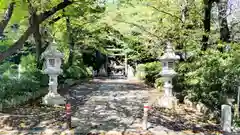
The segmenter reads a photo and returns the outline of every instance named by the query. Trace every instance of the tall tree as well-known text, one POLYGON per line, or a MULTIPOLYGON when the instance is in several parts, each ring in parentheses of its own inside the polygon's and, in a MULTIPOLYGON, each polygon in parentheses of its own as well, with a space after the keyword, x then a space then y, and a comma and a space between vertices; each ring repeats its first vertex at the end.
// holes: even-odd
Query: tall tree
POLYGON ((203 51, 207 50, 209 43, 208 45, 209 36, 211 29, 211 13, 213 0, 203 0, 204 4, 204 17, 203 21, 204 29, 204 33, 202 37, 202 49, 203 51))
POLYGON ((216 3, 217 1, 218 11, 218 16, 220 28, 220 40, 224 42, 229 42, 230 36, 230 32, 228 27, 227 16, 228 16, 227 14, 228 4, 228 0, 217 0, 216 3))
POLYGON ((74 52, 73 53, 74 46, 74 42, 73 33, 72 29, 69 15, 66 15, 65 11, 63 8, 63 13, 66 20, 66 28, 68 35, 69 52, 68 62, 68 66, 71 66, 73 62, 74 52))
POLYGON ((38 22, 37 14, 37 10, 36 7, 33 6, 31 1, 29 0, 28 0, 28 4, 29 10, 28 8, 30 16, 29 21, 29 25, 33 27, 34 30, 33 35, 35 41, 36 47, 36 54, 37 66, 40 70, 41 66, 40 62, 41 50, 42 47, 41 46, 42 44, 40 30, 40 24, 36 23, 38 22))

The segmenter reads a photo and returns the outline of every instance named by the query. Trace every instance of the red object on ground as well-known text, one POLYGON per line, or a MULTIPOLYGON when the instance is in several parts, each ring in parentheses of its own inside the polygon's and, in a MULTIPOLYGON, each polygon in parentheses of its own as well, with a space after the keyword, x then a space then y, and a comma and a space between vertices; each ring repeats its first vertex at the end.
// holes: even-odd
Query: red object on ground
POLYGON ((71 110, 71 104, 66 104, 66 110, 71 110))
POLYGON ((151 107, 149 106, 144 106, 144 108, 151 109, 151 107))
POLYGON ((66 120, 68 127, 68 129, 71 129, 72 128, 71 123, 71 104, 67 103, 65 106, 66 112, 66 120))
POLYGON ((65 108, 66 106, 66 114, 69 115, 71 114, 71 104, 66 104, 65 108))

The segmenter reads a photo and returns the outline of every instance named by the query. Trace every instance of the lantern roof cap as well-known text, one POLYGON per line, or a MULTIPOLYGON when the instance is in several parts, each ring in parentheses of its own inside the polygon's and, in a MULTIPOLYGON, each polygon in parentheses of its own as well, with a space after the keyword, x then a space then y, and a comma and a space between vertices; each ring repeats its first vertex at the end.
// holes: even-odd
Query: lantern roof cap
POLYGON ((181 58, 179 56, 175 54, 174 50, 170 42, 167 42, 167 44, 166 48, 164 52, 164 55, 160 57, 160 60, 164 60, 162 61, 167 60, 177 60, 181 58))
POLYGON ((57 51, 56 43, 54 40, 53 43, 49 45, 45 51, 43 52, 41 57, 44 58, 50 57, 57 58, 63 58, 64 57, 63 53, 61 53, 58 49, 57 51))

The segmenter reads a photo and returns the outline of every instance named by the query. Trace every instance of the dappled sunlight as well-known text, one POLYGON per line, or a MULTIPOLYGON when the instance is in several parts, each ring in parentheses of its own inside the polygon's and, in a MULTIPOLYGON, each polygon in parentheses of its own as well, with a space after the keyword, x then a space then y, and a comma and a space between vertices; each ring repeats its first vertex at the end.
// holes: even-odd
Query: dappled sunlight
POLYGON ((158 127, 157 129, 167 130, 178 131, 178 132, 181 131, 181 132, 188 131, 194 133, 201 133, 199 132, 208 133, 220 132, 221 130, 220 126, 215 124, 209 123, 206 121, 202 121, 204 117, 204 114, 199 113, 195 110, 188 111, 191 109, 186 109, 184 108, 189 108, 187 105, 179 104, 175 111, 167 109, 156 107, 150 112, 150 116, 149 121, 158 127))

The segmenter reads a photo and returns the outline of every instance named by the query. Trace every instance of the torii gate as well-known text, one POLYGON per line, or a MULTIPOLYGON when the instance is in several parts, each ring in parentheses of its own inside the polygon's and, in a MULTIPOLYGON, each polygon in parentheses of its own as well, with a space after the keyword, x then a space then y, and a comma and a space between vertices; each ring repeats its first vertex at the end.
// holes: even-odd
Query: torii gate
POLYGON ((108 54, 106 62, 106 66, 107 68, 111 68, 115 70, 114 71, 122 70, 124 71, 123 74, 125 76, 127 76, 128 64, 127 54, 125 53, 123 53, 123 49, 117 48, 118 49, 110 48, 110 47, 106 49, 111 53, 109 54, 108 54), (120 61, 118 66, 117 64, 116 63, 113 65, 109 63, 109 61, 110 63, 109 58, 115 58, 118 57, 124 57, 124 62, 121 63, 120 61))

